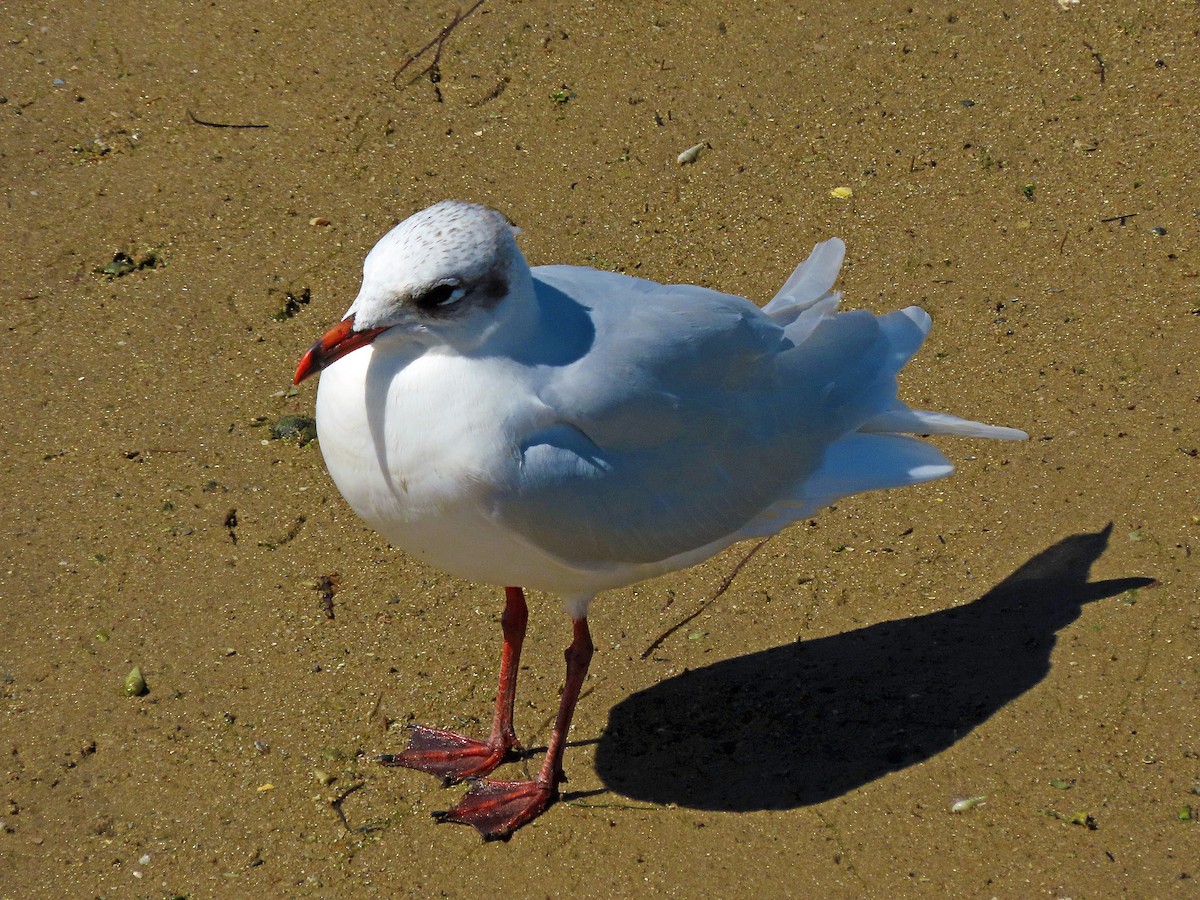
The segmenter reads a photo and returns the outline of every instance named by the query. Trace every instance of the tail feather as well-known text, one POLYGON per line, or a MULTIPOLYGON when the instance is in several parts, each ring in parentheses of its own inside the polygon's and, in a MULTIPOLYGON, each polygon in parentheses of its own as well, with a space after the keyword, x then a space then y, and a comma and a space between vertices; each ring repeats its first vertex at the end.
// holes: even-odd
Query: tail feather
POLYGON ((938 412, 897 407, 877 414, 858 428, 858 432, 874 434, 942 434, 976 438, 1007 440, 1027 440, 1028 434, 1018 429, 990 425, 938 412))
POLYGON ((800 316, 803 312, 821 301, 830 299, 834 301, 828 312, 832 312, 840 295, 830 291, 839 273, 845 253, 845 245, 838 237, 816 244, 808 258, 798 265, 772 300, 763 308, 765 312, 782 325, 788 325, 800 316))
POLYGON ((921 347, 933 324, 929 314, 915 306, 873 318, 861 312, 835 314, 840 294, 831 290, 846 252, 842 240, 835 238, 817 245, 806 261, 802 262, 763 310, 781 326, 806 365, 792 374, 803 384, 828 384, 819 399, 828 406, 830 423, 841 417, 847 429, 826 447, 819 467, 743 528, 738 537, 766 535, 843 497, 865 491, 900 487, 944 477, 954 471, 951 462, 935 447, 908 435, 943 434, 985 439, 1024 440, 1029 436, 1021 430, 985 424, 944 413, 909 408, 897 396, 896 375, 921 347))

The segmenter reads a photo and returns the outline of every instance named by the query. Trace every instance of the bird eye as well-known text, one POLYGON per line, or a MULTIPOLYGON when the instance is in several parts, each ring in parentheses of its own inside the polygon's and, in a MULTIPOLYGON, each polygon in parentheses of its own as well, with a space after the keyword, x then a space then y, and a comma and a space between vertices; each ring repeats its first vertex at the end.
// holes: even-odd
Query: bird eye
POLYGON ((432 310, 447 307, 461 298, 465 292, 455 283, 442 282, 431 287, 415 299, 415 305, 422 310, 432 310))

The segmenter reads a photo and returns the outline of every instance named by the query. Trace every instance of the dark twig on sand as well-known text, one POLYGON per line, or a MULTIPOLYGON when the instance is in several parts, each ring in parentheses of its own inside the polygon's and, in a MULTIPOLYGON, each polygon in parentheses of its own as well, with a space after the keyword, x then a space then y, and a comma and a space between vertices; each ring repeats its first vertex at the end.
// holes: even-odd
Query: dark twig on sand
POLYGON ((438 102, 442 102, 442 96, 438 84, 441 79, 439 64, 445 43, 455 29, 487 0, 477 0, 464 12, 458 11, 450 22, 427 44, 408 58, 393 75, 393 86, 397 86, 398 79, 420 58, 433 48, 433 58, 425 68, 410 78, 408 85, 427 75, 433 85, 438 102))
POLYGON ((509 77, 503 76, 498 82, 494 88, 486 95, 482 98, 468 105, 472 108, 477 108, 498 98, 504 92, 510 81, 509 77))
POLYGON ((353 784, 342 791, 332 800, 330 801, 330 805, 337 814, 344 828, 349 832, 361 831, 361 828, 356 829, 351 827, 345 814, 342 808, 342 804, 350 795, 364 787, 366 783, 364 780, 353 784))
POLYGON ((1100 84, 1103 85, 1106 79, 1106 69, 1105 64, 1099 52, 1095 50, 1093 46, 1084 40, 1084 45, 1089 51, 1097 64, 1100 84))
POLYGON ((217 122, 205 120, 198 117, 189 109, 187 113, 190 119, 196 124, 208 127, 219 128, 242 129, 257 129, 268 128, 269 124, 243 123, 231 123, 217 122))
POLYGON ((669 637, 685 625, 693 620, 706 610, 726 592, 742 569, 759 550, 768 542, 769 538, 765 538, 751 548, 747 554, 741 559, 723 581, 715 593, 696 610, 664 632, 652 642, 642 654, 640 658, 644 660, 669 637))

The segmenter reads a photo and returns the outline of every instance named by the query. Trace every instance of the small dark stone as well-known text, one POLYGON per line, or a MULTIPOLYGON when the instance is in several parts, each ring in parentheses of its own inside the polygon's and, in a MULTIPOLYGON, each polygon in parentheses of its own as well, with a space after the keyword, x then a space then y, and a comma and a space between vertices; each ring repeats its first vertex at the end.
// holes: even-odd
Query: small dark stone
POLYGON ((295 441, 300 447, 305 445, 317 437, 315 420, 309 417, 298 415, 287 415, 282 417, 271 427, 270 432, 273 439, 295 441))

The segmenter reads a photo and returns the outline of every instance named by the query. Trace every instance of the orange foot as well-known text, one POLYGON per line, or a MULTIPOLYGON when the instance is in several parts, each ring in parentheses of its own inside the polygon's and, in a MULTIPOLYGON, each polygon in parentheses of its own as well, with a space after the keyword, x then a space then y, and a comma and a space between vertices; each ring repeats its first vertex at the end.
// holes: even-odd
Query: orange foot
POLYGON ((378 760, 382 765, 405 767, 439 776, 447 786, 469 778, 481 777, 493 771, 518 744, 515 739, 479 741, 448 730, 419 725, 411 725, 409 746, 401 753, 381 755, 378 760))
POLYGON ((449 810, 432 813, 434 818, 441 822, 449 822, 470 825, 476 828, 485 840, 507 839, 515 830, 533 820, 558 798, 557 789, 534 781, 501 781, 477 780, 459 803, 449 810))

